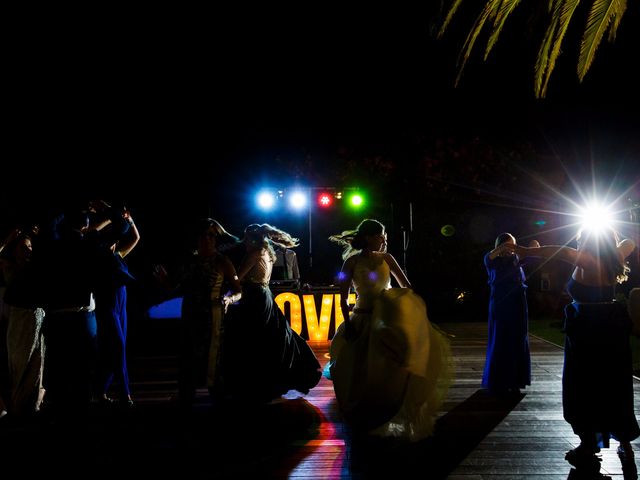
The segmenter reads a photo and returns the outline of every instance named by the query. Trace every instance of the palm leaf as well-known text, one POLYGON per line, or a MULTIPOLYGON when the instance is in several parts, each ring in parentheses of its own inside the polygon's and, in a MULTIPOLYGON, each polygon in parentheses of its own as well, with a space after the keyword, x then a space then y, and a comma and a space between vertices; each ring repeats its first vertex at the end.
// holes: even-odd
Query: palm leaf
MULTIPOLYGON (((556 35, 556 31, 559 23, 559 17, 555 15, 551 15, 550 24, 545 32, 538 54, 534 70, 534 89, 536 97, 539 98, 542 90, 543 79, 547 70, 548 62, 553 40, 556 35)), ((553 9, 556 6, 552 6, 552 10, 548 13, 553 13, 553 9)), ((559 6, 560 2, 556 1, 559 6)))
POLYGON ((489 0, 477 18, 466 40, 462 50, 461 57, 458 62, 460 66, 456 79, 455 84, 457 86, 460 80, 467 61, 472 51, 476 41, 486 22, 488 20, 496 17, 500 4, 502 0, 489 0))
POLYGON ((546 68, 542 77, 540 90, 536 89, 535 93, 538 98, 544 98, 546 95, 547 88, 550 77, 555 67, 556 60, 560 54, 561 45, 573 15, 581 0, 560 0, 556 5, 556 9, 551 16, 557 19, 557 23, 551 44, 551 49, 546 64, 546 68))
POLYGON ((463 0, 455 0, 448 12, 438 34, 438 38, 442 37, 446 29, 449 25, 454 15, 457 11, 463 0))
POLYGON ((624 5, 622 13, 616 15, 613 19, 609 32, 608 41, 612 43, 615 39, 615 37, 623 15, 626 10, 627 4, 626 0, 623 0, 624 5))
POLYGON ((626 0, 595 0, 588 15, 585 31, 582 39, 578 64, 578 78, 582 81, 593 61, 595 54, 604 34, 613 20, 616 19, 613 23, 616 29, 619 22, 626 9, 626 0))
MULTIPOLYGON (((550 15, 549 23, 540 46, 534 72, 534 90, 537 98, 545 98, 549 81, 561 52, 561 47, 570 24, 581 0, 547 0, 541 7, 545 5, 550 15)), ((614 41, 621 19, 627 8, 627 0, 587 0, 591 4, 581 43, 578 64, 578 78, 582 81, 593 61, 597 49, 607 31, 609 40, 614 41)), ((463 71, 478 38, 488 20, 494 21, 484 54, 485 61, 497 42, 507 20, 515 9, 521 2, 520 0, 485 0, 483 9, 476 19, 466 39, 458 60, 459 69, 454 85, 459 84, 463 71)), ((438 36, 442 35, 450 23, 453 16, 458 10, 463 0, 453 0, 438 36)))
POLYGON ((513 11, 520 2, 520 0, 503 0, 498 10, 495 20, 493 30, 487 44, 484 58, 485 62, 490 52, 497 41, 507 18, 513 11))

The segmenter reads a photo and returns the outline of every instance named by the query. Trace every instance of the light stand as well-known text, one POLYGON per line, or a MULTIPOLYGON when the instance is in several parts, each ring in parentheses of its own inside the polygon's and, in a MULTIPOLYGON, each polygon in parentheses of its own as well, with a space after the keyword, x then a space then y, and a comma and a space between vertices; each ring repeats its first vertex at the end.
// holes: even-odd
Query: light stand
POLYGON ((309 247, 309 267, 311 268, 313 267, 312 240, 312 206, 313 208, 312 201, 312 193, 311 195, 312 190, 310 188, 309 192, 308 205, 308 221, 309 241, 308 239, 309 247))
POLYGON ((409 206, 409 232, 402 226, 403 255, 403 270, 406 276, 408 275, 407 268, 407 252, 410 238, 410 234, 413 230, 413 225, 412 220, 413 216, 412 209, 412 204, 410 201, 409 206))

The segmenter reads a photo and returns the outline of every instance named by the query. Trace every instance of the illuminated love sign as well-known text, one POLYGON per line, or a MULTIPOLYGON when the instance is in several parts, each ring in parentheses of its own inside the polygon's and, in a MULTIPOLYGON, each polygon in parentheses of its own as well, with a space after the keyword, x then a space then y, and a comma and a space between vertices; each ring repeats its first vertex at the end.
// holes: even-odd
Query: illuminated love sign
MULTIPOLYGON (((332 293, 326 294, 321 294, 321 298, 320 317, 318 317, 315 298, 320 295, 306 294, 301 295, 291 292, 284 292, 279 294, 275 297, 275 301, 282 312, 286 314, 286 304, 289 303, 290 316, 289 320, 292 329, 301 335, 302 330, 302 305, 304 305, 304 313, 308 335, 308 340, 313 342, 329 340, 329 332, 332 318, 334 321, 334 332, 344 320, 340 306, 341 295, 332 293)), ((347 302, 352 305, 355 304, 356 298, 355 293, 350 293, 347 302)))

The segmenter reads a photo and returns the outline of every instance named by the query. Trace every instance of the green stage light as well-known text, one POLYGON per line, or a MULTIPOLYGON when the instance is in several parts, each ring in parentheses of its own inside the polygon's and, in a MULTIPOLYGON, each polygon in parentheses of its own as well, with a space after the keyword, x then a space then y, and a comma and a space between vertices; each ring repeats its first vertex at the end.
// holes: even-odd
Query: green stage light
POLYGON ((364 205, 365 201, 364 197, 360 194, 358 193, 354 193, 356 194, 352 194, 349 198, 349 204, 352 208, 356 208, 356 209, 360 208, 364 205))

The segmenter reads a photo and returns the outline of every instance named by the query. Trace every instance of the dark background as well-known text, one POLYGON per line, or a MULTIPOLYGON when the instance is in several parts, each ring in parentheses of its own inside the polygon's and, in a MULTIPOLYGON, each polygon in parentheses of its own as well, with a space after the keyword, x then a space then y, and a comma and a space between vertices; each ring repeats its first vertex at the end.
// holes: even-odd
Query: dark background
POLYGON ((341 263, 340 250, 326 240, 329 235, 355 226, 365 217, 376 217, 388 226, 391 251, 404 266, 403 231, 409 238, 406 267, 412 281, 438 317, 447 315, 460 291, 469 292, 470 304, 463 313, 470 317, 484 317, 486 290, 482 257, 501 231, 511 231, 523 242, 533 238, 552 243, 567 241, 576 229, 562 227, 575 221, 555 212, 574 211, 568 197, 580 203, 579 191, 590 192, 595 185, 617 204, 621 219, 628 219, 628 208, 639 199, 640 132, 636 67, 640 6, 630 3, 613 45, 604 41, 584 82, 578 83, 576 46, 582 23, 570 30, 545 100, 533 98, 533 65, 542 28, 527 21, 526 8, 509 22, 487 63, 475 52, 458 87, 454 87, 457 55, 473 20, 473 8, 465 9, 440 41, 434 35, 441 17, 439 1, 430 6, 418 7, 247 7, 239 11, 177 12, 167 11, 79 13, 84 21, 49 22, 45 15, 22 19, 8 45, 5 69, 5 119, 0 216, 3 233, 13 225, 95 197, 128 204, 141 231, 143 240, 129 260, 132 270, 146 280, 154 264, 176 265, 189 244, 189 226, 196 217, 213 216, 237 236, 248 223, 268 221, 302 239, 298 252, 304 282, 330 284, 341 263), (282 211, 266 216, 253 209, 253 194, 259 186, 360 187, 370 202, 361 213, 350 213, 338 204, 330 211, 312 210, 314 268, 309 268, 307 218, 282 211), (447 238, 440 233, 443 225, 454 225, 455 234, 447 238), (413 232, 409 232, 409 204, 413 210, 413 232))

